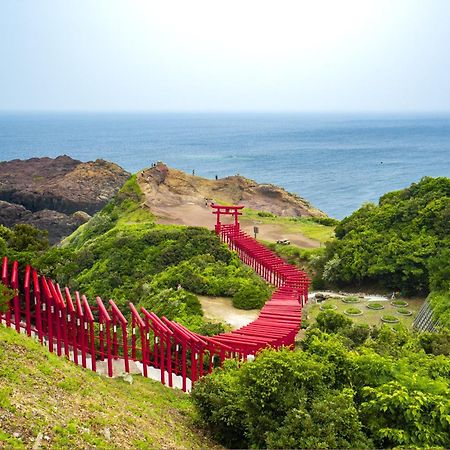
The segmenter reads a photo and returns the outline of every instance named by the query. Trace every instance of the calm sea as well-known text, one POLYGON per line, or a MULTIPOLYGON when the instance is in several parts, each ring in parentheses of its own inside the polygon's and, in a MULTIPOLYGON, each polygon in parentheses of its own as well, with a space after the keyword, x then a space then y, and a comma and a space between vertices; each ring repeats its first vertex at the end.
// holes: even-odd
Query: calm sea
POLYGON ((260 182, 274 183, 300 195, 333 217, 342 218, 366 202, 375 201, 385 192, 405 187, 425 176, 450 176, 450 115, 358 115, 320 114, 195 114, 191 113, 81 114, 4 114, 0 115, 0 160, 66 154, 84 161, 100 158, 114 161, 132 173, 148 166, 159 159, 171 166, 206 177, 233 175, 239 173, 260 182))

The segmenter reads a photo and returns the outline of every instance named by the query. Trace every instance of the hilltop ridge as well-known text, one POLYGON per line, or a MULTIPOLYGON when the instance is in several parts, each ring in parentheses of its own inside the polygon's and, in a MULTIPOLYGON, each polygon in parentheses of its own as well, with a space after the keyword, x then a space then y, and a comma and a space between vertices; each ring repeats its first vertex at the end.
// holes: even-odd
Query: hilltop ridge
POLYGON ((154 211, 160 208, 179 206, 183 204, 205 205, 206 199, 210 202, 229 204, 240 204, 252 209, 269 212, 279 216, 301 217, 324 217, 324 213, 311 205, 308 201, 273 184, 260 184, 241 175, 230 176, 213 180, 189 174, 176 169, 170 168, 161 161, 152 167, 141 171, 138 176, 138 181, 146 196, 146 204, 154 211))

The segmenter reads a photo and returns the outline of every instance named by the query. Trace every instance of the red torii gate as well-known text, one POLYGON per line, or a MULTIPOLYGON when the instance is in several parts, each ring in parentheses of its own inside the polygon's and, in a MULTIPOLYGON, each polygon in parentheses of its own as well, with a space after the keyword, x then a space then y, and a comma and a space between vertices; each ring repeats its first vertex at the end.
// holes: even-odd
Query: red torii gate
POLYGON ((239 217, 242 213, 241 210, 245 207, 242 205, 236 205, 232 206, 218 205, 214 204, 210 206, 213 208, 213 214, 215 214, 217 219, 215 227, 216 234, 220 234, 222 229, 221 216, 224 215, 229 215, 234 216, 234 231, 237 232, 240 230, 239 217))

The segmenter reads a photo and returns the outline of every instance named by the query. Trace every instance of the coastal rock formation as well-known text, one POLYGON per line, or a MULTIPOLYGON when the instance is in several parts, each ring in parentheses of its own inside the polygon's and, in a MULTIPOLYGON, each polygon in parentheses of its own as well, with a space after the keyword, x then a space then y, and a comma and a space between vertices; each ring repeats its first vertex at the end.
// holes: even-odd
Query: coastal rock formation
POLYGON ((26 160, 13 160, 0 163, 0 223, 8 226, 12 226, 17 223, 27 223, 48 231, 51 243, 57 242, 68 235, 103 207, 117 192, 129 176, 127 172, 117 165, 103 160, 92 161, 84 163, 66 156, 61 156, 54 159, 50 158, 34 158, 26 160))
POLYGON ((155 166, 138 173, 138 181, 146 197, 146 203, 152 211, 156 212, 161 208, 180 206, 188 204, 204 206, 207 201, 211 202, 229 204, 240 204, 253 209, 272 213, 281 216, 288 216, 321 217, 326 215, 311 205, 308 201, 277 186, 270 184, 259 184, 254 181, 239 175, 213 180, 187 174, 181 171, 170 168, 161 162, 155 166))

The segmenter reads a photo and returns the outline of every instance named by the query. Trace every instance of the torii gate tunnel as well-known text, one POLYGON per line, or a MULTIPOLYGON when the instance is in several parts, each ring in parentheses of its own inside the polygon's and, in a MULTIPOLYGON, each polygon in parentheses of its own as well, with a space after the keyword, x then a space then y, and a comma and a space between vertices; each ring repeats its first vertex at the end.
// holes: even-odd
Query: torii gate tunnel
POLYGON ((12 289, 12 297, 8 303, 6 311, 0 314, 0 323, 34 337, 51 351, 96 372, 100 362, 106 362, 108 375, 113 377, 113 361, 118 360, 115 365, 122 364, 126 372, 130 372, 130 362, 136 362, 143 376, 153 376, 156 372, 161 383, 179 387, 185 391, 189 390, 198 378, 211 371, 229 357, 245 360, 256 355, 259 350, 269 347, 277 349, 282 346, 293 347, 301 322, 302 307, 307 300, 309 281, 306 273, 287 263, 250 236, 241 231, 239 221, 243 206, 212 205, 213 213, 217 215, 215 230, 221 240, 264 279, 277 288, 261 310, 256 320, 236 330, 211 337, 197 334, 179 324, 164 317, 159 317, 143 308, 138 309, 130 302, 127 313, 121 312, 113 300, 104 303, 100 297, 96 297, 94 302, 89 302, 85 295, 75 292, 73 296, 68 287, 63 288, 28 265, 21 271, 17 260, 10 264, 7 257, 3 258, 1 268, 1 283, 12 289), (234 217, 233 224, 223 224, 220 218, 225 215, 234 217))

